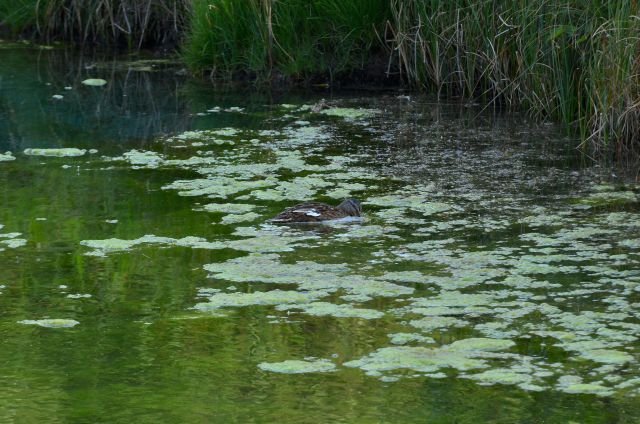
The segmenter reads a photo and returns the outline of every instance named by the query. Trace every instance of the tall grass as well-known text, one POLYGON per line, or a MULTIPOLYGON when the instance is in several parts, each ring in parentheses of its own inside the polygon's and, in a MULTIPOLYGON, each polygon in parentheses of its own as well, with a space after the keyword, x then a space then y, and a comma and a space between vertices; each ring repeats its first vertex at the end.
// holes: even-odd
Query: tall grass
POLYGON ((355 70, 369 69, 383 77, 392 74, 411 86, 449 98, 480 99, 492 106, 524 109, 537 118, 553 119, 566 123, 568 129, 579 132, 587 144, 601 148, 614 147, 619 154, 640 147, 640 20, 637 0, 606 2, 597 0, 169 0, 0 0, 0 25, 15 33, 29 33, 46 40, 71 40, 83 45, 98 44, 136 48, 174 43, 190 21, 183 50, 185 60, 193 70, 212 70, 214 75, 274 79, 282 77, 304 80, 320 77, 331 80, 341 78, 355 70))
POLYGON ((273 71, 291 77, 302 77, 325 72, 331 76, 363 66, 372 53, 383 47, 378 35, 390 15, 389 0, 240 0, 195 0, 190 30, 184 53, 185 59, 192 68, 213 70, 220 74, 233 75, 239 72, 260 75, 274 76, 273 71))
POLYGON ((125 46, 129 48, 140 48, 146 46, 170 45, 178 42, 190 13, 191 0, 4 0, 0 0, 0 25, 17 34, 26 34, 45 41, 62 40, 74 42, 83 45, 125 46))
POLYGON ((371 57, 384 53, 389 71, 399 74, 407 84, 446 97, 484 100, 488 105, 524 109, 537 118, 548 118, 567 123, 567 128, 579 132, 587 143, 600 148, 615 146, 621 154, 630 148, 640 146, 639 38, 640 22, 637 0, 621 2, 604 2, 597 0, 385 0, 195 0, 192 24, 185 48, 185 57, 191 68, 213 70, 219 75, 236 75, 240 72, 269 77, 284 75, 300 78, 321 74, 331 76, 367 66, 371 57))
POLYGON ((394 61, 409 83, 450 96, 454 95, 466 98, 481 98, 488 102, 528 109, 532 115, 556 119, 579 131, 586 142, 600 148, 607 147, 612 140, 619 152, 640 144, 639 47, 640 24, 637 1, 618 2, 550 0, 524 1, 519 0, 493 1, 451 0, 447 2, 416 0, 392 0, 392 37, 386 41, 394 47, 394 61))

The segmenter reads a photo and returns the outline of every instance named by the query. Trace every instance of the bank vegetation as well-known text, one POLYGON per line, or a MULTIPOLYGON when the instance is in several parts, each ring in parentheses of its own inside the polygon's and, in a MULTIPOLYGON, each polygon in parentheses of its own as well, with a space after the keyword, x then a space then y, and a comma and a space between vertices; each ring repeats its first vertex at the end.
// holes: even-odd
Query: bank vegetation
POLYGON ((554 120, 566 124, 567 129, 580 135, 584 145, 624 157, 640 147, 639 20, 637 0, 610 2, 590 0, 348 0, 0 0, 0 21, 7 32, 45 40, 66 40, 85 45, 101 44, 140 48, 178 43, 186 63, 195 73, 206 73, 217 78, 237 78, 285 83, 326 83, 334 86, 343 81, 360 80, 361 85, 392 82, 437 95, 441 98, 477 101, 500 108, 526 110, 535 118, 554 120))

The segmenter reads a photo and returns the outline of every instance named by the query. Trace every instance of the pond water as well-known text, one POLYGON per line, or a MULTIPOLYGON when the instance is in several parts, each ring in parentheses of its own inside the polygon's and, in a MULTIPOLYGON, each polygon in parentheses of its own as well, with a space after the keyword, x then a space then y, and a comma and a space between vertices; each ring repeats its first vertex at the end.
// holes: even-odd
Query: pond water
POLYGON ((311 111, 320 96, 308 94, 216 91, 210 83, 181 77, 180 66, 161 60, 109 60, 75 56, 62 51, 0 43, 0 330, 2 334, 0 422, 164 422, 394 423, 635 422, 640 418, 640 344, 640 219, 637 187, 614 180, 610 172, 580 156, 556 128, 473 106, 438 104, 418 96, 343 94, 329 98, 330 109, 311 111), (363 201, 363 220, 290 227, 266 222, 285 207, 310 199, 336 204, 349 196, 363 201), (105 79, 105 85, 82 84, 87 79, 105 79))

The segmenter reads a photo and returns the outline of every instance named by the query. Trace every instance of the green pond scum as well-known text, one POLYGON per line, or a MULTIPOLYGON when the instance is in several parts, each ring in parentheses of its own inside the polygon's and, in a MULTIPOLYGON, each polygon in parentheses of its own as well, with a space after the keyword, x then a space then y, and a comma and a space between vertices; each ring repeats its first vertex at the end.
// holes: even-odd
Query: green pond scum
POLYGON ((331 107, 315 112, 319 96, 306 93, 273 94, 219 91, 186 79, 171 66, 154 67, 154 72, 132 72, 117 61, 110 67, 104 58, 62 57, 62 51, 4 47, 0 70, 0 209, 0 329, 3 333, 0 422, 66 422, 168 423, 201 422, 592 423, 640 421, 640 208, 637 185, 611 176, 611 170, 588 162, 552 125, 534 125, 522 117, 393 94, 344 93, 327 100, 331 107), (312 225, 276 225, 268 221, 284 208, 309 199, 336 204, 349 196, 361 200, 364 213, 360 219, 328 221, 312 225), (90 78, 108 83, 84 88, 90 78), (64 91, 64 100, 50 98, 64 91))

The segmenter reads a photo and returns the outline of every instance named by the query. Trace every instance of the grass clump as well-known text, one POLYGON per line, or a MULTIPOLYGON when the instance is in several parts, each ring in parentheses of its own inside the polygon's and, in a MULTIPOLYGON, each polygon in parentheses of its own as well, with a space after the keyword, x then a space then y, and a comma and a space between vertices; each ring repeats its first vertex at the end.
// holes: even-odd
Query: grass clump
POLYGON ((640 65, 638 53, 640 26, 637 2, 613 2, 553 0, 539 0, 528 2, 513 0, 503 2, 454 0, 448 2, 413 0, 393 0, 392 38, 387 40, 394 48, 394 61, 409 83, 435 91, 443 95, 482 99, 499 105, 526 108, 534 116, 558 120, 579 131, 586 143, 599 148, 607 147, 612 139, 619 154, 632 147, 638 147, 640 132, 640 104, 638 72, 640 65))
POLYGON ((296 78, 302 78, 325 72, 332 78, 335 74, 363 67, 369 58, 383 47, 378 37, 390 15, 389 1, 383 0, 289 0, 285 1, 259 0, 236 1, 232 0, 198 0, 194 2, 191 28, 183 55, 191 68, 211 70, 229 76, 241 74, 270 77, 281 75, 296 78))
POLYGON ((274 79, 280 75, 301 79, 322 75, 327 79, 371 66, 382 58, 383 65, 374 70, 381 76, 399 75, 405 83, 449 98, 480 99, 494 106, 523 109, 539 119, 548 118, 564 122, 568 128, 581 134, 586 143, 600 149, 614 147, 619 156, 640 145, 639 41, 640 27, 637 2, 604 2, 592 0, 479 1, 463 0, 349 0, 198 0, 194 3, 191 29, 184 49, 186 61, 192 69, 213 70, 217 75, 236 76, 240 74, 274 79))
POLYGON ((0 0, 0 27, 16 35, 23 35, 47 42, 61 40, 73 42, 83 45, 100 45, 138 49, 144 47, 175 44, 179 41, 189 13, 191 1, 187 0, 146 0, 142 1, 126 0, 0 0))

